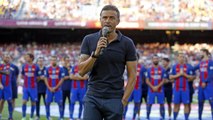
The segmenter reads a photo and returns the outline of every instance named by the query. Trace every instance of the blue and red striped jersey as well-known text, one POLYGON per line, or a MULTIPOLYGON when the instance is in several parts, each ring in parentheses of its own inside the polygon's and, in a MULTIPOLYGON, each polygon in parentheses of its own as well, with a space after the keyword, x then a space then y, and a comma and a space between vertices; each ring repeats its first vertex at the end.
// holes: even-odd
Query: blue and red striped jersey
POLYGON ((24 88, 37 88, 37 77, 41 76, 39 74, 39 67, 35 64, 29 65, 31 64, 24 64, 22 67, 22 71, 21 73, 24 79, 24 88))
POLYGON ((8 71, 10 73, 8 74, 9 75, 1 74, 0 78, 3 86, 6 87, 11 87, 12 81, 13 80, 15 76, 14 75, 15 70, 12 66, 11 64, 1 64, 0 66, 0 70, 2 71, 6 71, 4 72, 8 71))
MULTIPOLYGON (((71 85, 72 83, 72 88, 76 89, 77 88, 81 88, 82 89, 87 88, 87 80, 72 80, 71 85)), ((79 72, 78 67, 77 65, 75 66, 73 66, 71 72, 71 74, 75 75, 78 74, 78 70, 79 72)))
MULTIPOLYGON (((46 77, 48 81, 48 85, 51 87, 55 87, 59 84, 60 80, 64 77, 64 73, 63 68, 59 67, 60 66, 52 67, 54 66, 49 66, 48 68, 47 66, 45 73, 45 77, 46 77)), ((61 89, 61 88, 60 86, 58 90, 57 88, 57 91, 61 89)))
POLYGON ((213 77, 213 61, 211 60, 204 60, 206 61, 201 61, 199 64, 194 67, 194 69, 195 71, 199 69, 200 75, 200 81, 199 85, 201 86, 202 82, 207 82, 213 80, 210 78, 213 78, 212 75, 213 77))
POLYGON ((142 87, 143 78, 145 77, 145 73, 146 71, 145 67, 140 64, 138 64, 137 67, 137 71, 136 82, 134 90, 135 88, 135 90, 143 88, 142 87))
MULTIPOLYGON (((194 71, 191 65, 189 64, 181 64, 183 65, 179 64, 175 64, 172 68, 170 73, 171 75, 175 75, 181 72, 182 71, 187 74, 190 75, 195 75, 194 71)), ((182 77, 179 77, 175 80, 174 87, 176 91, 182 90, 184 91, 189 90, 188 79, 186 77, 180 76, 182 77)))
MULTIPOLYGON (((148 78, 153 86, 156 86, 160 84, 163 80, 164 78, 165 80, 167 76, 164 68, 160 66, 156 67, 153 66, 148 69, 147 70, 146 78, 148 78)), ((163 92, 163 86, 159 88, 158 91, 159 92, 163 92)), ((153 92, 153 91, 149 86, 149 91, 153 92)))

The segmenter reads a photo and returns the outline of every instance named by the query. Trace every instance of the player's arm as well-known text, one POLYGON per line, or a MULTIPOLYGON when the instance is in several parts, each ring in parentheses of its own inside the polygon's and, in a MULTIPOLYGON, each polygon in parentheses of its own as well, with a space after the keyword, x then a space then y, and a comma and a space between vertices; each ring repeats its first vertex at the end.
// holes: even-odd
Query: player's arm
POLYGON ((55 90, 59 88, 61 86, 65 79, 64 78, 65 76, 64 69, 61 68, 60 71, 59 77, 60 81, 59 82, 53 89, 55 90))
POLYGON ((135 61, 128 61, 127 64, 127 72, 128 80, 125 90, 122 100, 123 105, 125 106, 127 104, 129 97, 131 94, 134 88, 136 81, 136 73, 137 69, 136 71, 137 66, 137 62, 135 61))
POLYGON ((10 71, 6 70, 8 71, 2 71, 1 69, 0 74, 9 75, 10 73, 10 71))
POLYGON ((181 75, 181 73, 175 73, 175 67, 173 66, 172 70, 170 72, 169 79, 174 80, 180 77, 181 75))
POLYGON ((2 84, 2 79, 0 77, 0 89, 3 89, 4 88, 2 84))
POLYGON ((146 78, 146 83, 152 90, 154 86, 152 85, 149 78, 146 78))
POLYGON ((206 80, 204 81, 207 83, 211 82, 213 79, 213 61, 210 61, 209 63, 208 72, 208 76, 206 80))
POLYGON ((196 78, 194 68, 191 66, 189 66, 189 73, 183 73, 184 78, 185 77, 190 81, 192 81, 196 78))
POLYGON ((89 78, 87 74, 83 76, 83 77, 78 74, 71 74, 70 77, 70 79, 75 80, 87 80, 89 78))

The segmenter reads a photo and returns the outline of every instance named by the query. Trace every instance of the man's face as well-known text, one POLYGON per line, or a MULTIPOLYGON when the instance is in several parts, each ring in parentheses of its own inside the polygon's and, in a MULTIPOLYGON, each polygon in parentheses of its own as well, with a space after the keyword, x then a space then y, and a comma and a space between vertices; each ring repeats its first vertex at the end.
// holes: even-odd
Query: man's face
POLYGON ((153 57, 152 60, 154 65, 158 65, 159 63, 159 58, 157 57, 153 57))
POLYGON ((201 50, 200 52, 200 56, 202 60, 205 56, 207 54, 205 52, 201 50))
POLYGON ((100 18, 101 25, 102 27, 106 26, 109 27, 109 31, 112 32, 114 30, 115 30, 116 27, 119 23, 119 19, 116 11, 110 10, 106 10, 102 11, 100 18))
POLYGON ((71 60, 69 59, 71 58, 65 58, 64 61, 65 65, 69 65, 71 60))
POLYGON ((51 64, 52 66, 56 66, 57 64, 57 59, 54 57, 52 57, 51 60, 51 64))
POLYGON ((29 55, 25 55, 24 57, 25 61, 29 63, 29 62, 33 61, 32 60, 29 55))
POLYGON ((4 55, 4 58, 3 59, 5 63, 9 63, 10 61, 10 56, 8 55, 4 55))
POLYGON ((167 67, 169 64, 170 63, 165 60, 162 60, 162 63, 164 67, 167 67))
POLYGON ((185 58, 184 54, 179 54, 178 57, 178 61, 181 63, 185 63, 185 58))
POLYGON ((40 58, 39 57, 38 62, 39 65, 43 65, 44 60, 42 59, 44 58, 40 58))

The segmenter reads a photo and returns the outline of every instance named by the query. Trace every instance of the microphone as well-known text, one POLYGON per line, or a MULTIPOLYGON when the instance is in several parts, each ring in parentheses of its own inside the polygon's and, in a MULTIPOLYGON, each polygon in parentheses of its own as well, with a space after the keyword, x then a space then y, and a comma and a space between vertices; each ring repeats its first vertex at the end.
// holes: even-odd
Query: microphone
POLYGON ((102 36, 105 37, 109 34, 109 27, 106 27, 106 26, 102 28, 102 36))
MULTIPOLYGON (((103 37, 107 37, 107 35, 108 35, 110 31, 109 32, 109 27, 106 27, 106 26, 102 28, 102 35, 103 37)), ((103 54, 105 48, 101 48, 100 56, 101 55, 103 54)))

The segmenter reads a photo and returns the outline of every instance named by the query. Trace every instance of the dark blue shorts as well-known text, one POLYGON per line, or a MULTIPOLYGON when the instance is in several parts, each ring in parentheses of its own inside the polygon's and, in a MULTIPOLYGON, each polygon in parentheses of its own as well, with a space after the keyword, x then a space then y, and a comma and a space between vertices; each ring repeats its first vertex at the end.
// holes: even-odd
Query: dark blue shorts
POLYGON ((1 99, 4 100, 12 100, 12 91, 11 87, 5 87, 1 90, 0 91, 0 101, 1 99))
POLYGON ((36 102, 37 100, 37 88, 23 88, 23 100, 24 100, 28 101, 29 99, 30 98, 32 102, 36 102))
POLYGON ((129 99, 129 102, 134 100, 135 103, 140 103, 142 95, 142 90, 140 89, 136 89, 138 90, 134 89, 129 99))
POLYGON ((180 91, 173 90, 173 103, 176 104, 181 104, 181 103, 185 104, 189 104, 190 102, 190 91, 188 90, 184 91, 182 90, 178 90, 180 91))
POLYGON ((48 103, 54 102, 53 101, 53 100, 57 103, 62 103, 63 99, 63 95, 61 90, 54 92, 52 92, 48 90, 46 90, 46 97, 45 102, 48 103))
POLYGON ((84 98, 84 107, 83 120, 116 120, 122 120, 123 106, 121 99, 110 99, 100 98, 88 95, 87 94, 84 98))
POLYGON ((73 89, 71 90, 70 99, 72 103, 75 103, 77 101, 82 102, 83 100, 83 98, 86 93, 86 88, 82 89, 73 89))

